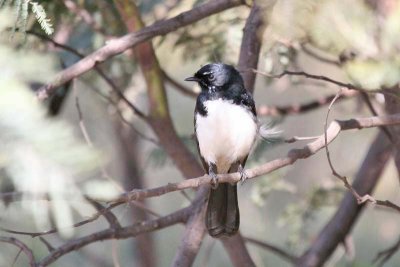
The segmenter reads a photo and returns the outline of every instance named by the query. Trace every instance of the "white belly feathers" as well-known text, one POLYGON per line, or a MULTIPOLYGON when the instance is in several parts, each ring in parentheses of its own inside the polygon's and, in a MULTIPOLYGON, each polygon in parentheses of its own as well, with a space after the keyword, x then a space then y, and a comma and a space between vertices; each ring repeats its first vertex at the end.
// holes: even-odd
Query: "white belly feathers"
POLYGON ((230 165, 244 158, 249 152, 255 140, 257 129, 257 125, 251 112, 238 105, 233 104, 232 102, 227 100, 218 99, 204 102, 207 112, 207 116, 196 115, 196 132, 199 144, 201 154, 205 160, 216 164, 218 169, 218 173, 225 173, 229 170, 230 165))

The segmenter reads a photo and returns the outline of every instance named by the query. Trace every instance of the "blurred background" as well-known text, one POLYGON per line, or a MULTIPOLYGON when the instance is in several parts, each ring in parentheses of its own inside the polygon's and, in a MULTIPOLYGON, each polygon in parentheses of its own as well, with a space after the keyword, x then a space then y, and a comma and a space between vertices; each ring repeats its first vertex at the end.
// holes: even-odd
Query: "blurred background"
MULTIPOLYGON (((48 254, 48 249, 38 237, 13 234, 8 231, 39 232, 55 228, 59 232, 44 236, 54 248, 71 239, 107 228, 107 223, 101 218, 80 227, 68 227, 93 215, 97 211, 85 199, 84 195, 108 200, 132 188, 150 188, 184 180, 183 175, 162 147, 152 128, 132 111, 115 90, 119 90, 144 114, 151 112, 144 71, 140 68, 135 51, 128 50, 100 65, 101 72, 93 70, 58 88, 55 94, 44 103, 37 100, 34 93, 41 85, 53 80, 57 72, 70 66, 113 39, 132 31, 126 23, 127 8, 121 8, 122 1, 90 0, 35 1, 0 1, 1 42, 0 47, 0 187, 2 197, 0 219, 1 235, 18 237, 32 249, 35 257, 39 260, 48 254)), ((278 0, 274 1, 247 2, 263 7, 264 27, 259 36, 262 44, 258 65, 258 70, 276 75, 285 70, 304 71, 368 89, 388 88, 398 84, 400 77, 400 1, 352 1, 326 0, 322 1, 278 0)), ((242 236, 271 243, 294 255, 301 255, 335 212, 346 190, 342 183, 332 175, 325 152, 321 151, 314 156, 250 181, 239 187, 242 236)), ((193 112, 198 88, 182 81, 204 64, 217 61, 237 65, 245 24, 251 8, 243 4, 151 40, 163 75, 170 116, 177 135, 198 160, 193 133, 193 112)), ((283 130, 283 138, 322 135, 329 103, 340 87, 334 84, 298 76, 285 76, 278 79, 257 75, 254 96, 261 120, 283 130), (312 102, 318 103, 308 110, 299 110, 295 107, 312 102), (274 107, 293 107, 286 113, 274 107)), ((134 238, 97 242, 60 258, 51 266, 157 266, 165 266, 171 263, 182 237, 185 225, 180 224, 134 238)), ((377 253, 396 243, 400 235, 399 213, 378 206, 368 205, 347 239, 352 249, 346 251, 340 244, 325 266, 374 266, 373 261, 377 253)), ((332 162, 339 173, 353 180, 379 128, 345 131, 329 146, 332 162)), ((115 213, 121 224, 126 225, 168 214, 189 204, 195 195, 195 190, 186 190, 117 207, 115 213)), ((144 0, 130 2, 136 6, 145 25, 170 18, 207 2, 190 0, 144 0)), ((330 119, 345 119, 372 116, 360 93, 347 90, 332 108, 330 119)), ((290 144, 280 141, 270 143, 259 141, 249 158, 247 169, 286 155, 291 148, 302 148, 309 140, 290 144)), ((219 241, 206 236, 193 266, 231 266, 230 259, 219 241)), ((400 203, 398 172, 392 158, 387 164, 374 192, 374 198, 400 203)), ((288 261, 248 241, 247 246, 256 266, 292 266, 288 261)), ((27 266, 27 260, 16 247, 0 242, 0 266, 27 266)), ((379 114, 385 113, 385 100, 381 94, 373 94, 368 98, 379 114)), ((400 254, 395 254, 384 266, 400 266, 400 254)))

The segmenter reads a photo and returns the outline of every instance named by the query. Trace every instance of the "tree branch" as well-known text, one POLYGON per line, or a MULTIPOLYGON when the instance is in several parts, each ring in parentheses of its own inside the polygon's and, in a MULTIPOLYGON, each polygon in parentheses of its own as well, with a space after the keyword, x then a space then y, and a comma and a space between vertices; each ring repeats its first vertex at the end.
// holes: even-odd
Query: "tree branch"
MULTIPOLYGON (((137 108, 132 102, 128 100, 122 92, 110 77, 107 76, 100 66, 94 64, 93 68, 99 75, 111 88, 118 96, 124 102, 128 105, 137 116, 145 120, 146 120, 146 115, 137 108)), ((59 43, 47 36, 30 30, 29 30, 25 32, 41 39, 51 43, 56 47, 58 47, 75 55, 81 58, 85 58, 86 56, 75 49, 69 46, 59 43)))
POLYGON ((198 192, 194 203, 199 203, 197 209, 193 210, 193 211, 186 224, 182 239, 172 262, 171 267, 177 267, 192 266, 195 259, 201 246, 203 240, 206 233, 206 230, 204 221, 206 206, 204 201, 208 194, 208 187, 202 187, 198 192))
MULTIPOLYGON (((179 191, 191 188, 197 188, 204 185, 209 186, 212 180, 207 174, 199 177, 188 179, 180 182, 167 184, 163 186, 147 189, 135 189, 129 192, 123 193, 119 197, 112 200, 106 200, 98 199, 98 201, 108 201, 109 205, 105 210, 110 209, 114 206, 134 200, 156 197, 172 192, 179 191)), ((307 144, 302 148, 291 149, 287 154, 287 156, 270 161, 258 166, 245 171, 248 178, 251 179, 264 175, 281 168, 292 164, 298 160, 307 158, 315 154, 325 147, 325 134, 315 137, 316 140, 307 144)), ((341 131, 357 129, 371 128, 385 125, 387 126, 400 124, 400 113, 396 114, 343 120, 338 120, 332 121, 326 132, 327 134, 327 144, 329 144, 338 136, 341 131)), ((217 176, 220 183, 235 183, 240 181, 240 173, 232 173, 228 174, 221 174, 217 176)), ((10 193, 0 193, 0 199, 16 197, 21 197, 25 192, 14 192, 10 193)), ((37 196, 41 199, 49 199, 46 194, 37 196)), ((99 217, 101 215, 97 214, 93 216, 99 217)))
POLYGON ((256 69, 258 65, 259 55, 261 47, 262 41, 262 37, 266 26, 264 22, 265 17, 263 13, 263 9, 261 7, 254 3, 243 30, 243 35, 241 45, 239 58, 238 63, 238 70, 241 71, 245 86, 245 88, 251 92, 254 92, 254 87, 256 76, 254 72, 242 71, 251 68, 256 69))
MULTIPOLYGON (((245 170, 246 174, 249 179, 264 175, 281 168, 292 164, 299 159, 304 159, 313 155, 325 147, 325 134, 322 134, 314 141, 306 145, 302 148, 296 148, 289 151, 286 157, 279 158, 268 162, 256 167, 245 170)), ((211 182, 211 178, 207 175, 205 175, 200 177, 189 179, 183 181, 162 186, 150 189, 136 189, 123 194, 110 202, 115 204, 128 202, 131 200, 137 200, 145 198, 155 197, 172 192, 192 188, 197 188, 203 185, 209 185, 211 182)), ((384 125, 393 125, 400 124, 400 113, 390 115, 342 120, 338 120, 332 121, 326 132, 327 140, 326 144, 330 144, 339 134, 341 131, 377 127, 384 125)), ((240 173, 232 173, 230 174, 222 174, 218 175, 218 180, 221 184, 225 182, 234 183, 240 181, 240 173)))
POLYGON ((198 93, 190 89, 178 82, 174 79, 167 73, 163 70, 162 69, 162 73, 165 80, 169 83, 176 89, 183 94, 192 98, 197 98, 198 94, 198 93))
POLYGON ((383 266, 399 249, 400 247, 400 237, 397 242, 393 245, 386 249, 378 253, 373 261, 375 263, 379 266, 383 266))
POLYGON ((342 65, 338 60, 331 59, 321 55, 315 51, 315 48, 311 48, 306 45, 307 44, 302 44, 301 47, 302 51, 309 56, 321 62, 333 65, 338 66, 338 67, 342 65))
MULTIPOLYGON (((300 258, 296 263, 296 266, 307 267, 311 267, 322 266, 337 246, 345 239, 361 212, 364 205, 359 205, 349 191, 345 196, 336 212, 331 219, 321 231, 310 247, 300 258)), ((381 131, 373 142, 357 174, 353 184, 353 188, 362 195, 371 194, 386 164, 390 157, 392 145, 387 139, 381 131)), ((355 124, 354 120, 350 120, 348 124, 355 124)))
MULTIPOLYGON (((261 105, 261 106, 257 108, 257 114, 260 116, 281 116, 298 114, 308 112, 321 107, 327 105, 334 99, 335 95, 328 95, 328 96, 302 104, 295 105, 281 106, 273 106, 269 107, 265 105, 261 105)), ((344 100, 354 96, 358 94, 358 92, 351 91, 342 94, 336 101, 344 100)))
POLYGON ((280 79, 281 78, 288 75, 289 76, 302 76, 309 79, 320 80, 324 81, 349 89, 367 93, 380 93, 398 97, 398 96, 394 94, 394 93, 387 89, 367 89, 348 83, 341 82, 322 75, 318 75, 310 74, 306 72, 302 71, 290 71, 286 70, 279 74, 274 75, 264 72, 258 70, 253 68, 254 69, 251 69, 252 72, 260 74, 267 77, 280 79))
POLYGON ((1 237, 0 235, 0 242, 7 243, 11 244, 19 248, 25 253, 28 259, 29 263, 31 267, 36 267, 36 265, 32 250, 27 247, 23 242, 15 238, 11 237, 1 237))
POLYGON ((73 79, 85 73, 93 68, 97 65, 116 55, 117 55, 138 44, 160 35, 164 35, 177 29, 188 25, 198 21, 206 17, 225 10, 231 8, 241 5, 243 2, 240 0, 215 0, 199 6, 170 19, 156 22, 150 26, 144 28, 136 32, 128 34, 117 39, 111 40, 107 44, 68 68, 58 73, 57 77, 53 81, 53 82, 42 87, 37 92, 38 98, 42 100, 53 94, 56 88, 73 79))
POLYGON ((297 258, 296 256, 290 254, 283 249, 269 243, 252 238, 248 237, 246 237, 243 239, 247 242, 251 243, 260 247, 268 250, 274 253, 283 259, 293 264, 296 262, 297 258))
POLYGON ((96 32, 97 32, 105 36, 107 36, 105 29, 99 25, 98 24, 94 18, 89 12, 89 11, 78 6, 78 4, 71 0, 63 0, 63 2, 66 8, 71 12, 75 14, 80 18, 96 32))
MULTIPOLYGON (((76 223, 68 227, 74 228, 82 226, 92 222, 98 219, 102 215, 106 217, 106 220, 108 220, 107 217, 110 218, 109 215, 105 216, 105 214, 109 214, 111 209, 123 203, 113 203, 115 204, 107 205, 109 206, 101 209, 96 213, 89 218, 82 221, 76 223)), ((54 228, 46 231, 38 232, 34 232, 20 231, 9 229, 2 227, 0 227, 1 231, 13 234, 24 235, 29 236, 34 238, 35 237, 56 233, 60 230, 56 228, 54 228)), ((110 225, 112 226, 110 222, 109 220, 110 225)), ((116 225, 116 223, 113 224, 116 225)))
POLYGON ((145 233, 157 230, 179 223, 185 222, 188 218, 192 211, 193 207, 191 204, 191 206, 181 209, 166 216, 156 219, 137 223, 130 226, 119 228, 112 228, 101 231, 73 240, 69 241, 65 244, 54 250, 47 256, 38 263, 38 267, 43 267, 52 263, 62 256, 72 251, 77 250, 87 245, 98 241, 102 241, 110 239, 124 239, 136 236, 145 233))
POLYGON ((242 236, 239 231, 239 233, 226 239, 221 240, 224 246, 224 247, 228 253, 231 260, 232 265, 236 267, 240 267, 244 266, 249 267, 254 267, 256 266, 251 257, 246 246, 245 245, 245 241, 242 236))

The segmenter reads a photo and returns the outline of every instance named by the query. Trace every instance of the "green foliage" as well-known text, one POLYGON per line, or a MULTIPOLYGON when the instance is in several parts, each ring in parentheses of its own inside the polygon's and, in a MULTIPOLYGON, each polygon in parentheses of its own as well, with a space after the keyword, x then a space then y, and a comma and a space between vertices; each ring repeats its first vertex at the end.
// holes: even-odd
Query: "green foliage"
POLYGON ((296 189, 294 185, 282 179, 283 176, 281 171, 278 171, 271 174, 267 175, 267 177, 262 177, 258 178, 258 181, 254 185, 252 189, 251 198, 254 203, 259 206, 263 206, 270 195, 273 192, 279 191, 284 192, 295 193, 296 189))
POLYGON ((304 243, 308 237, 307 231, 307 226, 324 207, 335 206, 340 200, 345 190, 341 184, 329 184, 331 185, 311 189, 306 195, 301 197, 299 201, 289 205, 285 209, 278 221, 278 225, 288 227, 289 233, 287 242, 289 246, 298 246, 304 243))
MULTIPOLYGON (((64 228, 73 224, 73 210, 83 213, 87 208, 80 188, 85 186, 84 181, 77 185, 78 179, 90 178, 98 168, 101 158, 99 152, 91 148, 86 144, 76 138, 70 125, 65 122, 48 118, 44 107, 38 102, 29 85, 34 82, 46 82, 54 76, 54 68, 55 62, 51 57, 33 52, 18 51, 0 43, 0 63, 3 67, 0 73, 0 177, 1 191, 16 189, 16 191, 24 192, 22 205, 13 204, 9 206, 8 211, 2 214, 3 225, 12 224, 14 219, 20 221, 21 211, 32 215, 37 227, 42 230, 50 227, 49 214, 53 215, 56 226, 60 228, 64 234, 72 234, 72 228, 64 228), (48 194, 52 201, 48 203, 43 201, 32 199, 32 195, 37 196, 42 194, 48 194), (5 214, 17 214, 15 218, 5 214)), ((11 20, 6 14, 0 12, 0 30, 6 28, 11 20)), ((108 185, 108 192, 112 192, 112 187, 108 185)))
MULTIPOLYGON (((178 48, 183 50, 183 60, 189 60, 191 61, 199 59, 211 62, 221 61, 228 62, 235 58, 232 50, 233 44, 240 44, 240 37, 231 33, 237 33, 236 29, 239 27, 243 27, 243 19, 234 14, 227 12, 228 13, 219 14, 205 19, 198 23, 193 24, 176 32, 176 37, 173 43, 173 48, 177 49, 178 48)), ((165 40, 165 38, 160 40, 161 42, 165 40)))
POLYGON ((51 35, 54 31, 53 25, 51 24, 50 19, 47 18, 47 14, 42 5, 35 1, 29 0, 0 0, 0 9, 11 5, 14 12, 14 24, 12 30, 13 33, 17 32, 25 33, 27 29, 27 25, 29 13, 29 3, 31 6, 31 10, 43 30, 46 34, 51 35))
POLYGON ((46 34, 51 35, 54 31, 52 24, 51 24, 49 19, 47 17, 46 13, 44 9, 39 3, 31 1, 30 3, 32 4, 32 11, 35 15, 41 27, 46 33, 46 34))
MULTIPOLYGON (((393 86, 400 82, 400 49, 398 42, 400 35, 400 2, 396 1, 382 14, 375 10, 363 0, 350 1, 332 0, 317 1, 313 0, 296 0, 292 1, 284 0, 278 0, 269 17, 270 21, 270 29, 274 40, 286 44, 292 44, 308 42, 320 49, 339 57, 345 55, 351 54, 355 57, 344 57, 343 69, 348 75, 352 82, 367 89, 376 89, 393 86)), ((273 47, 271 39, 267 41, 268 47, 273 47)))

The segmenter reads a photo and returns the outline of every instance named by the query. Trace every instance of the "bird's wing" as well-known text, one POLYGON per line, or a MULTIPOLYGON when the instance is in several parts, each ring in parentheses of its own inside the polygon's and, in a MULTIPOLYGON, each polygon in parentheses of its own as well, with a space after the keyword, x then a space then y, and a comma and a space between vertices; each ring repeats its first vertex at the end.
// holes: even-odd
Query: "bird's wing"
POLYGON ((255 102, 251 94, 246 90, 245 92, 241 94, 241 104, 247 107, 252 113, 255 117, 256 118, 257 116, 255 104, 255 102))
POLYGON ((206 173, 208 174, 209 167, 205 160, 202 156, 200 152, 199 142, 198 141, 196 127, 196 118, 197 106, 196 104, 196 109, 194 119, 194 123, 195 137, 197 148, 198 153, 200 157, 203 167, 206 173))

